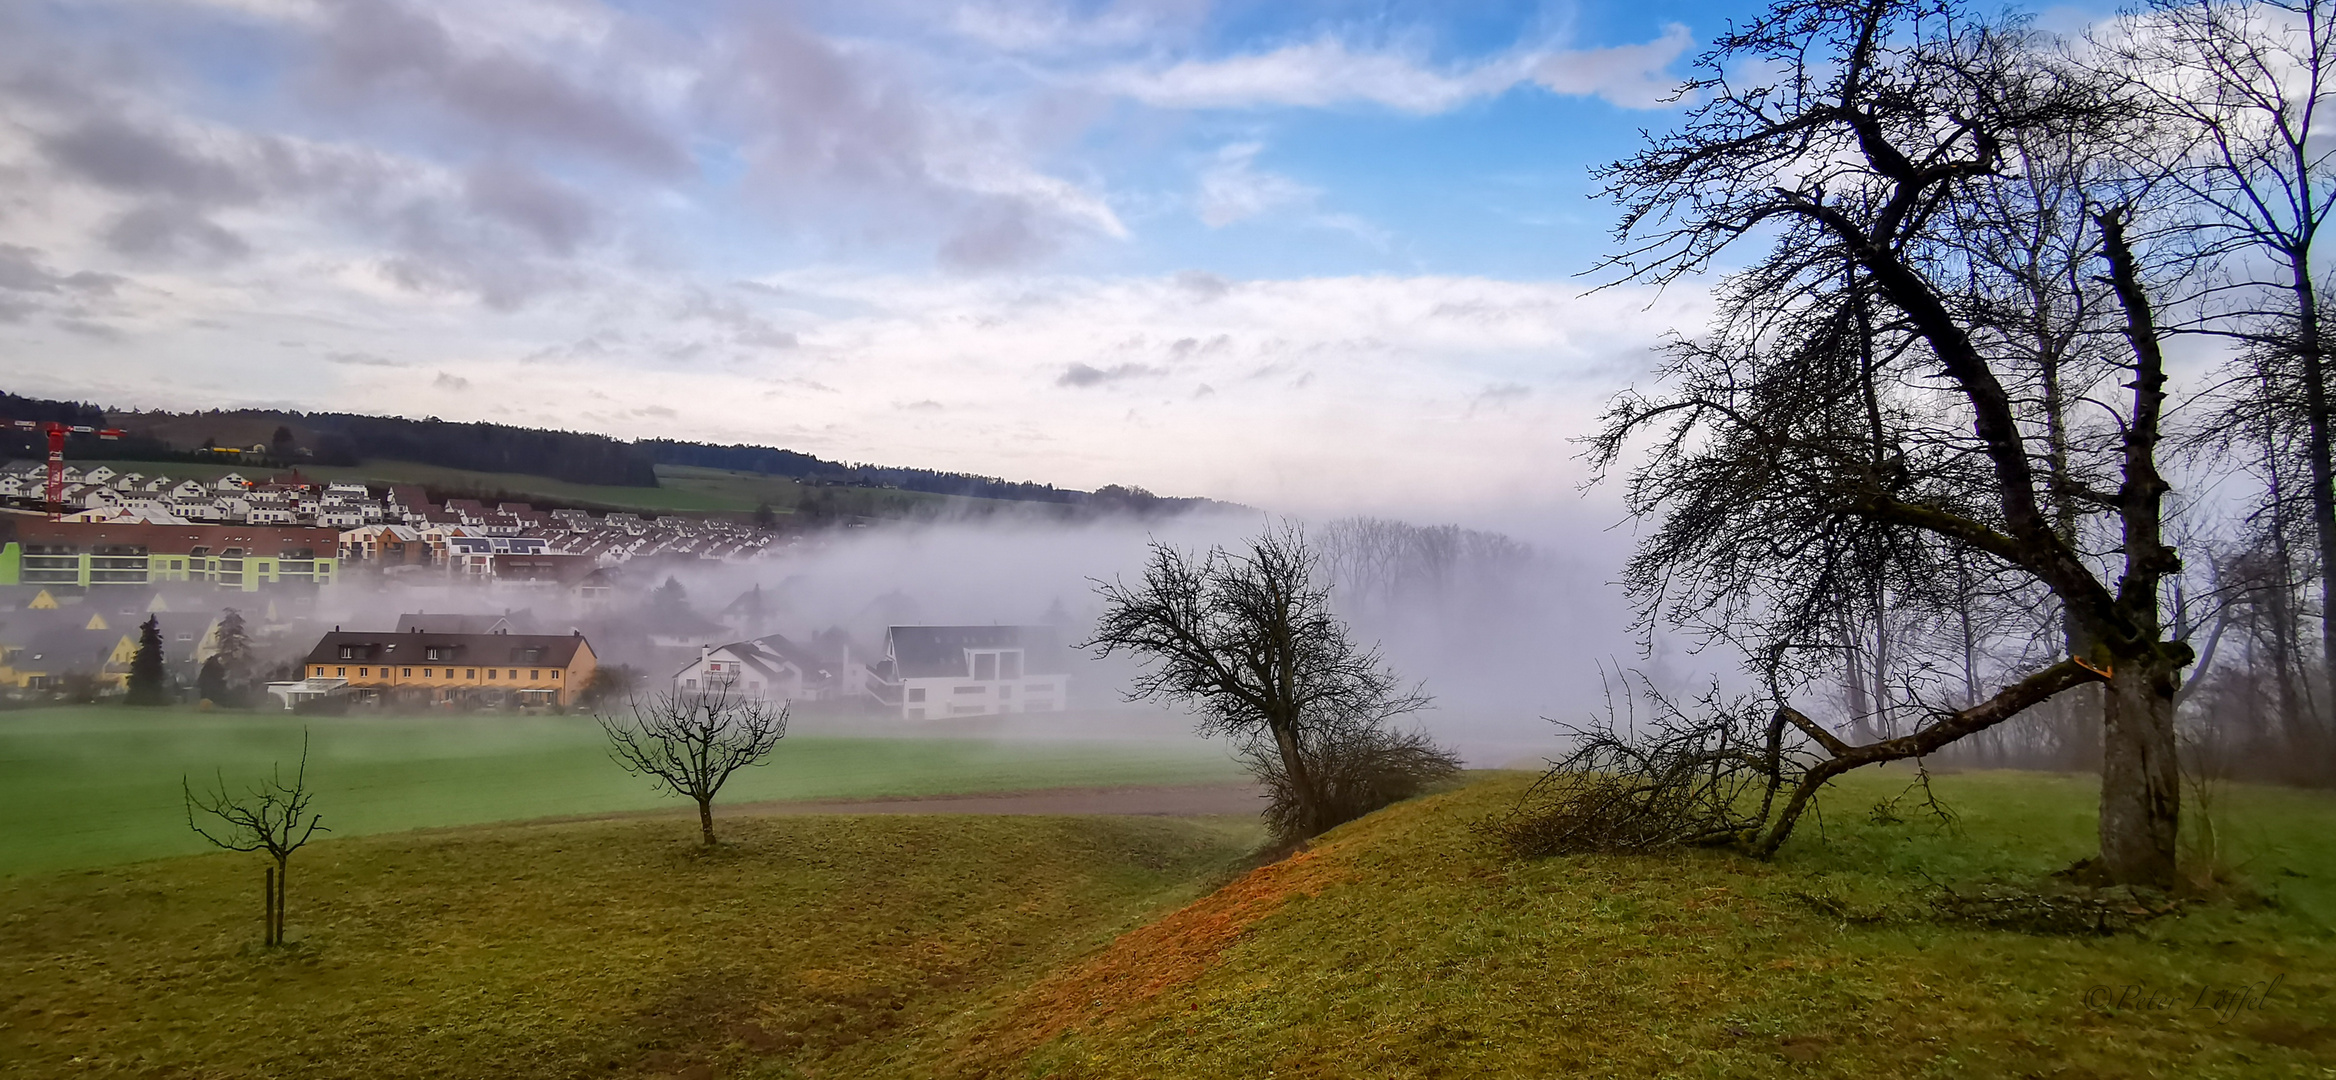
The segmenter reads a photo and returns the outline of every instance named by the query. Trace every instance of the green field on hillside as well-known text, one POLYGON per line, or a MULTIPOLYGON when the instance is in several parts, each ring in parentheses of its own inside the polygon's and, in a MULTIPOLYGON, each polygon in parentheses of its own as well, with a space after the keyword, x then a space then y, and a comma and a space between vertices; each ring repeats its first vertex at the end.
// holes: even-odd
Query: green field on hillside
MULTIPOLYGON (((596 509, 656 512, 749 513, 765 503, 781 513, 793 511, 809 491, 823 492, 841 513, 880 517, 997 504, 1001 501, 888 489, 807 487, 789 479, 756 473, 685 466, 657 465, 659 487, 640 487, 580 484, 525 474, 483 472, 399 461, 371 460, 355 467, 301 466, 299 473, 323 482, 352 480, 376 484, 418 484, 453 493, 507 493, 596 509)), ((75 463, 84 466, 104 464, 118 471, 209 481, 232 472, 254 479, 286 470, 230 464, 173 462, 95 461, 75 463)))
MULTIPOLYGON (((326 822, 338 836, 678 805, 610 762, 598 724, 589 717, 429 717, 295 718, 279 713, 219 713, 87 705, 0 713, 0 875, 107 864, 206 850, 184 822, 180 779, 259 777, 275 761, 296 765, 304 729, 312 734, 310 772, 326 822)), ((723 794, 724 801, 918 795, 1041 787, 1229 781, 1242 775, 1217 744, 1197 741, 1181 745, 1006 742, 929 738, 856 738, 797 734, 786 737, 768 765, 738 773, 723 794)))
POLYGON ((1633 857, 1582 856, 1520 862, 1494 851, 1471 827, 1514 802, 1527 778, 1497 780, 1391 809, 1336 831, 1299 858, 1265 870, 999 1002, 939 1055, 950 1075, 1164 1078, 1284 1073, 1312 1077, 1778 1076, 1877 1077, 2183 1077, 2326 1076, 2336 1068, 2336 799, 2325 793, 2248 787, 2224 795, 2215 821, 2251 895, 2216 900, 2119 934, 2039 933, 1945 919, 1933 905, 1944 887, 1975 895, 1992 880, 2030 888, 2092 850, 2094 779, 2003 772, 1941 776, 1936 790, 1960 818, 1947 825, 1900 802, 1892 816, 1870 811, 1905 788, 1906 777, 1872 772, 1849 779, 1826 798, 1823 827, 1802 830, 1772 864, 1712 851, 1633 857))
POLYGON ((2031 883, 2090 849, 2092 784, 2083 778, 1997 773, 1941 776, 1937 788, 1959 821, 1870 814, 1906 780, 1876 772, 1852 778, 1827 796, 1824 820, 1768 864, 1714 851, 1518 862, 1484 844, 1474 827, 1515 800, 1528 778, 1499 774, 1353 822, 1287 859, 1240 874, 1254 821, 994 817, 739 817, 712 854, 695 849, 690 822, 665 818, 510 825, 320 841, 294 862, 287 949, 258 948, 259 862, 218 854, 10 879, 0 891, 0 1075, 271 1077, 1320 1077, 2321 1077, 2336 1066, 2336 802, 2324 793, 2238 788, 2216 812, 2249 889, 2112 935, 2034 933, 1941 920, 1925 898, 1995 878, 2031 883))

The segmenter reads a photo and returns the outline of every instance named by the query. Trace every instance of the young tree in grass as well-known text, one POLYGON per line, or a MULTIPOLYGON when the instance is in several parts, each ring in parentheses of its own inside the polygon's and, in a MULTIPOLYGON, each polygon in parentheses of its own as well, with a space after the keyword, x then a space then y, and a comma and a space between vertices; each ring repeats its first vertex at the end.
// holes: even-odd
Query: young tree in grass
POLYGON ((226 669, 219 656, 214 655, 203 662, 198 673, 197 690, 199 700, 216 705, 228 705, 230 692, 227 682, 226 669))
POLYGON ((169 703, 168 678, 164 663, 162 638, 157 616, 150 616, 141 627, 140 636, 128 675, 126 704, 142 706, 159 706, 169 703))
POLYGON ((1125 651, 1148 662, 1129 696, 1185 702, 1200 707, 1203 734, 1226 734, 1242 741, 1245 757, 1266 781, 1276 806, 1268 813, 1283 839, 1305 839, 1417 790, 1418 785, 1452 772, 1458 761, 1421 740, 1389 737, 1386 722, 1427 707, 1428 697, 1402 685, 1374 648, 1359 646, 1329 607, 1330 591, 1317 572, 1317 558, 1300 531, 1288 526, 1269 529, 1236 551, 1214 548, 1200 558, 1154 542, 1140 583, 1097 582, 1106 610, 1086 647, 1102 657, 1125 651))
POLYGON ((264 851, 274 863, 266 870, 264 896, 264 945, 283 944, 289 857, 318 832, 328 832, 311 806, 315 793, 304 785, 309 740, 304 730, 302 755, 293 782, 285 784, 278 765, 266 781, 249 786, 240 794, 230 793, 222 774, 212 788, 198 795, 182 776, 182 790, 190 829, 222 849, 241 852, 264 851))
POLYGON ((610 742, 611 756, 629 773, 650 778, 660 787, 693 800, 698 808, 704 846, 716 844, 711 808, 714 799, 729 778, 740 769, 764 764, 785 734, 789 711, 784 705, 774 708, 763 699, 734 697, 727 688, 706 692, 667 692, 629 702, 630 719, 604 714, 597 716, 610 742))
POLYGON ((641 672, 633 666, 624 664, 601 664, 594 669, 579 697, 579 704, 587 708, 596 708, 623 698, 631 697, 641 682, 641 672))

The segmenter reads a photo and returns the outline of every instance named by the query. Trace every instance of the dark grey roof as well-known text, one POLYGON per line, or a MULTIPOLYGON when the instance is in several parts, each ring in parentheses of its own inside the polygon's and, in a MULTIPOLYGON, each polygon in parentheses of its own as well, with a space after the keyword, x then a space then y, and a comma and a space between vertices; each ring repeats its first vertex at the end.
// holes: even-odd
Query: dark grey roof
POLYGON ((893 678, 938 677, 970 677, 967 651, 1015 648, 1025 649, 1024 669, 1027 674, 1055 674, 1068 672, 1068 657, 1051 626, 892 626, 888 631, 888 654, 895 662, 893 678))

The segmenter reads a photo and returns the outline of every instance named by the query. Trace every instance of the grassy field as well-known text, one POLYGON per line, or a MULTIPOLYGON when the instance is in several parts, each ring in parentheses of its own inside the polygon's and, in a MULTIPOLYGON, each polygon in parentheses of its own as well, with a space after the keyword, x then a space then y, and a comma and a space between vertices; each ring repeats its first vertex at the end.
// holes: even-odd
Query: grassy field
POLYGON ((0 893, 0 1075, 268 1077, 1546 1077, 1550 1076, 2119 1077, 2325 1076, 2336 1067, 2336 804, 2326 794, 2247 788, 2228 793, 2216 818, 2254 898, 2205 903, 2118 935, 2045 935, 1943 922, 1924 905, 1939 881, 2032 880, 2089 850, 2091 784, 2080 777, 1959 773, 1937 784, 1961 820, 1878 823, 1866 812, 1904 778, 1859 776, 1828 795, 1825 836, 1810 830, 1770 864, 1715 852, 1517 862, 1485 845, 1473 827, 1514 800, 1526 778, 1500 774, 1351 823, 1292 858, 1240 874, 1254 824, 1213 820, 856 817, 739 819, 715 853, 696 852, 686 820, 598 820, 328 840, 295 862, 288 949, 257 949, 258 863, 219 854, 15 878, 0 893))
POLYGON ((13 882, 0 896, 0 1076, 495 1078, 898 1075, 900 1053, 998 986, 1019 984, 1094 947, 1153 908, 1191 896, 1196 881, 1235 858, 1255 833, 1239 826, 1150 819, 764 818, 731 823, 728 842, 709 857, 693 849, 690 823, 672 820, 601 821, 336 840, 303 851, 291 869, 288 949, 257 949, 259 863, 211 856, 13 882))
MULTIPOLYGON (((600 730, 589 717, 431 717, 295 718, 269 713, 202 713, 89 705, 0 713, 0 875, 109 864, 205 850, 184 822, 180 778, 258 778, 272 762, 297 763, 304 729, 312 733, 310 772, 327 823, 338 836, 678 805, 609 762, 600 730)), ((812 736, 787 737, 769 765, 737 774, 723 801, 931 794, 1055 786, 1220 781, 1241 775, 1216 743, 1174 746, 812 736)))
MULTIPOLYGON (((748 513, 764 503, 784 514, 800 504, 807 490, 825 491, 841 512, 870 516, 900 516, 914 512, 994 504, 999 501, 888 489, 810 488, 785 478, 755 473, 685 466, 656 466, 659 487, 640 487, 579 484, 526 474, 492 473, 389 460, 371 460, 355 467, 304 466, 298 471, 321 482, 352 480, 377 484, 419 484, 450 492, 517 493, 590 508, 656 512, 709 512, 748 513)), ((253 479, 279 471, 261 467, 207 463, 106 461, 114 470, 209 481, 233 471, 253 479)))
POLYGON ((2092 781, 2022 773, 1941 777, 1937 789, 1962 818, 1952 832, 1909 813, 1905 824, 1875 825, 1866 811, 1905 781, 1860 776, 1831 795, 1823 838, 1810 828, 1773 864, 1718 853, 1512 861, 1477 840, 1469 826, 1513 801, 1525 780, 1496 780, 1392 809, 1339 830, 1298 859, 1267 869, 991 1006, 936 1057, 952 1075, 1186 1078, 1277 1073, 1315 1077, 1767 1076, 1900 1077, 2326 1076, 2336 1065, 2336 803, 2327 794, 2258 789, 2232 793, 2219 820, 2260 899, 2216 904, 2118 936, 2051 936, 1943 923, 1927 909, 1933 878, 1966 889, 1989 878, 2032 881, 2090 851, 2092 781))

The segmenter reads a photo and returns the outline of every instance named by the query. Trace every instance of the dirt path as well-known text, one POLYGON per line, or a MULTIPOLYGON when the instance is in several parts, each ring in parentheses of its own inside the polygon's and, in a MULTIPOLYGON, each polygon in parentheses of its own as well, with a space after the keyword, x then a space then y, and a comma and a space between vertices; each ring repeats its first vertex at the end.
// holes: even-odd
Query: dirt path
POLYGON ((1065 788, 891 798, 758 802, 725 809, 731 813, 778 815, 841 814, 1126 815, 1192 816, 1222 814, 1255 814, 1262 808, 1259 789, 1247 782, 1210 784, 1065 788))

